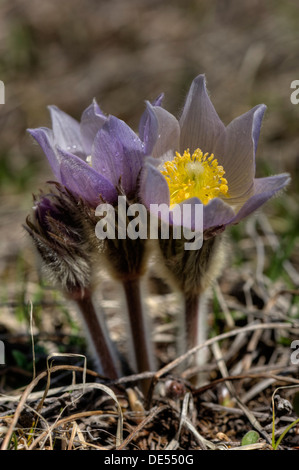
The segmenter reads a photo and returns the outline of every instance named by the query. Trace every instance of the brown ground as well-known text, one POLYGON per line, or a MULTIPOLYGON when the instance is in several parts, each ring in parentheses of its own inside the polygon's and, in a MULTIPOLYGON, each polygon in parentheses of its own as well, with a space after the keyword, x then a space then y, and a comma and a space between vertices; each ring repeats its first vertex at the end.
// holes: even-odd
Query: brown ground
MULTIPOLYGON (((276 402, 275 440, 297 417, 298 366, 291 361, 291 341, 298 339, 298 294, 299 280, 298 229, 299 107, 290 102, 290 83, 298 78, 299 15, 296 1, 220 1, 97 0, 37 1, 3 0, 0 7, 0 78, 5 84, 6 103, 0 106, 0 181, 1 185, 0 288, 0 339, 5 343, 6 365, 0 367, 0 439, 10 438, 10 448, 83 448, 170 449, 188 450, 224 446, 228 449, 239 446, 246 432, 255 429, 260 433, 256 448, 270 450, 272 435, 272 397, 277 386, 289 386, 275 393, 289 402, 291 410, 278 398, 276 402), (45 157, 26 132, 26 128, 50 125, 46 105, 55 104, 78 119, 94 96, 105 112, 114 114, 136 127, 146 99, 151 100, 164 90, 166 107, 175 114, 179 113, 192 78, 204 72, 215 107, 225 123, 262 101, 268 106, 258 150, 257 176, 289 171, 293 181, 286 193, 268 204, 259 214, 228 233, 229 260, 209 305, 209 327, 215 336, 231 331, 233 335, 210 345, 206 389, 195 389, 189 382, 191 370, 178 374, 174 344, 175 319, 178 309, 175 295, 152 276, 148 301, 155 328, 154 336, 159 367, 151 400, 146 402, 140 394, 136 377, 124 378, 121 384, 111 384, 104 380, 95 384, 92 362, 88 361, 87 386, 83 387, 82 371, 78 373, 72 395, 61 388, 73 380, 66 367, 74 368, 74 361, 65 355, 53 362, 62 368, 53 374, 50 389, 41 402, 46 383, 42 377, 33 391, 40 394, 27 397, 26 386, 33 384, 33 362, 38 374, 45 370, 47 356, 53 354, 87 354, 84 340, 73 309, 58 292, 41 282, 31 245, 21 226, 32 205, 31 192, 37 192, 51 176, 45 157), (116 403, 98 384, 109 386, 117 395, 116 403), (30 302, 34 319, 33 338, 30 327, 30 302), (17 428, 12 432, 13 415, 17 421, 17 428), (23 401, 13 400, 24 391, 23 401), (35 345, 35 358, 32 353, 32 337, 35 345)), ((107 314, 114 337, 121 345, 125 342, 119 322, 122 317, 117 288, 106 275, 99 291, 99 300, 107 314)), ((298 449, 298 429, 295 425, 281 442, 280 449, 298 449)), ((75 365, 83 367, 82 357, 75 365)))

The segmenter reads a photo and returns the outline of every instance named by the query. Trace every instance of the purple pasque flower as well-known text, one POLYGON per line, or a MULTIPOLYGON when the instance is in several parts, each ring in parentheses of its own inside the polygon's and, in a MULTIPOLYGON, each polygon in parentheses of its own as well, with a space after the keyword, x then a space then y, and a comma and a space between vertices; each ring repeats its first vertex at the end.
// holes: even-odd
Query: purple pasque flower
POLYGON ((95 248, 89 236, 90 230, 89 225, 94 226, 94 216, 92 208, 82 200, 78 200, 69 190, 58 182, 45 193, 41 191, 34 199, 34 205, 32 213, 27 218, 24 227, 31 237, 34 244, 41 257, 43 272, 51 283, 62 291, 67 298, 76 304, 78 310, 81 314, 88 333, 87 339, 92 347, 93 358, 100 373, 104 374, 113 379, 117 378, 119 374, 119 365, 118 354, 115 346, 111 341, 109 334, 106 328, 104 316, 96 307, 93 300, 94 282, 93 264, 96 255, 95 248))
POLYGON ((84 215, 87 219, 89 206, 78 206, 78 202, 74 196, 64 187, 56 183, 54 189, 52 188, 46 193, 41 192, 36 196, 34 196, 34 207, 31 215, 27 217, 24 227, 30 235, 43 261, 42 265, 44 271, 51 282, 55 285, 59 286, 65 293, 73 294, 77 292, 81 293, 90 288, 91 282, 91 245, 88 240, 82 219, 83 217, 79 215, 80 211, 84 210, 84 215))
MULTIPOLYGON (((79 122, 55 106, 49 106, 52 123, 52 129, 42 127, 35 129, 28 129, 29 133, 33 136, 42 148, 48 159, 54 174, 57 180, 75 194, 81 197, 95 207, 103 200, 112 204, 117 202, 118 193, 117 187, 121 187, 122 192, 129 197, 136 194, 139 174, 144 162, 145 155, 150 155, 154 143, 157 138, 158 127, 154 113, 149 113, 140 123, 141 138, 123 121, 111 115, 105 116, 95 101, 84 111, 79 122)), ((160 96, 154 103, 156 107, 161 100, 160 96)))
POLYGON ((255 158, 262 120, 266 108, 265 104, 259 105, 235 119, 227 127, 222 123, 207 93, 204 75, 199 75, 192 82, 181 116, 179 120, 160 106, 147 105, 146 113, 151 114, 151 122, 158 122, 158 138, 152 146, 152 158, 148 159, 142 174, 142 195, 144 204, 150 209, 150 204, 166 203, 170 208, 176 204, 188 204, 192 206, 203 202, 203 228, 206 233, 224 229, 227 225, 235 224, 253 212, 290 182, 289 174, 282 174, 261 178, 255 178, 255 158))

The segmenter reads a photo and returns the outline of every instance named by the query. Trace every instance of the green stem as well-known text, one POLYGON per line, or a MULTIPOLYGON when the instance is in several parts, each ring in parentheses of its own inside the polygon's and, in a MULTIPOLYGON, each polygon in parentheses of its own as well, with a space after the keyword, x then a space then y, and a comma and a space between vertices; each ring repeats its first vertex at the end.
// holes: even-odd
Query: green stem
POLYGON ((279 437, 276 442, 273 446, 274 450, 278 450, 277 449, 285 435, 289 432, 292 427, 299 423, 299 417, 298 419, 291 423, 283 432, 279 437))

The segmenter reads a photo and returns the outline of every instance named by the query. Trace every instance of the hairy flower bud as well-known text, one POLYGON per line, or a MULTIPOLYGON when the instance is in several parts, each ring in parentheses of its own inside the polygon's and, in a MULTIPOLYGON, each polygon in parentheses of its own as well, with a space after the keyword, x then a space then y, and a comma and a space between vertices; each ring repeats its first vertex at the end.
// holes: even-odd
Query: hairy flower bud
POLYGON ((91 267, 92 263, 92 254, 93 250, 89 243, 86 231, 86 222, 83 220, 89 218, 89 207, 81 201, 76 200, 72 194, 65 188, 62 185, 56 184, 56 191, 51 190, 48 194, 41 192, 38 196, 34 196, 34 205, 32 215, 27 217, 25 228, 32 238, 37 249, 41 256, 43 270, 51 283, 67 293, 73 293, 82 291, 90 288, 92 281, 91 267))
POLYGON ((197 295, 205 291, 219 275, 223 266, 224 257, 223 248, 223 235, 218 235, 204 240, 201 248, 197 250, 185 250, 184 245, 186 242, 182 235, 181 239, 175 239, 171 238, 167 240, 159 239, 159 259, 161 262, 159 265, 161 271, 165 273, 173 286, 182 292, 186 295, 197 295))
POLYGON ((60 184, 56 183, 55 190, 51 189, 47 194, 40 192, 39 196, 34 196, 34 203, 33 214, 27 218, 25 228, 32 238, 36 248, 41 255, 43 272, 54 286, 62 290, 66 297, 75 302, 78 310, 81 315, 87 330, 87 334, 98 370, 111 378, 118 377, 120 367, 117 352, 111 341, 107 330, 103 313, 96 308, 93 297, 94 284, 93 265, 93 259, 95 255, 97 246, 96 238, 94 234, 94 210, 84 201, 75 197, 69 190, 60 184))

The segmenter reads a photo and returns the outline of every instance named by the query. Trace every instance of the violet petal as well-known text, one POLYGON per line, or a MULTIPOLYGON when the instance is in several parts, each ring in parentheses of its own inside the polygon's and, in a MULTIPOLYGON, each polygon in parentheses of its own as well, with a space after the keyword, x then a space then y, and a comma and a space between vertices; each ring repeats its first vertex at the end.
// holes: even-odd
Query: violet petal
POLYGON ((136 190, 137 179, 143 163, 144 157, 144 148, 143 144, 139 138, 125 122, 111 115, 107 120, 102 128, 96 135, 92 151, 92 167, 98 172, 102 174, 116 187, 121 181, 121 185, 127 195, 136 190))
POLYGON ((238 222, 256 210, 260 207, 278 192, 282 190, 290 182, 290 178, 289 174, 281 174, 277 175, 263 178, 258 178, 254 180, 254 194, 243 206, 236 215, 230 222, 234 224, 238 222))
POLYGON ((156 117, 158 124, 158 134, 157 139, 153 148, 152 155, 154 158, 158 158, 169 152, 173 153, 179 150, 180 132, 180 127, 178 122, 176 118, 170 113, 161 107, 151 107, 156 117))
POLYGON ((150 211, 150 204, 165 204, 169 205, 170 201, 169 187, 166 180, 159 170, 149 163, 147 162, 144 166, 141 172, 140 179, 140 198, 145 205, 150 211))
POLYGON ((254 115, 252 129, 252 136, 254 144, 254 153, 256 154, 261 127, 264 114, 267 108, 266 105, 262 104, 257 106, 254 115))
POLYGON ((91 155, 92 146, 97 132, 101 129, 105 122, 107 118, 103 113, 95 100, 93 100, 92 104, 84 110, 81 117, 80 126, 82 141, 86 155, 88 156, 91 155))
POLYGON ((218 139, 224 138, 225 132, 225 127, 218 115, 207 93, 204 75, 200 75, 193 80, 189 90, 181 118, 180 119, 181 134, 180 145, 180 151, 182 154, 188 148, 192 154, 197 148, 201 149, 203 153, 213 153, 218 139))
POLYGON ((143 141, 144 145, 144 152, 146 156, 151 154, 158 137, 158 120, 155 114, 152 106, 146 101, 146 109, 142 115, 139 124, 139 138, 143 141))
POLYGON ((222 200, 218 198, 213 198, 208 204, 203 206, 203 225, 204 231, 212 227, 224 225, 228 224, 235 214, 232 208, 226 203, 222 200))
POLYGON ((94 206, 98 205, 101 201, 101 196, 107 203, 113 203, 117 201, 117 193, 115 188, 105 177, 98 173, 85 162, 75 155, 73 155, 62 149, 58 149, 58 151, 61 156, 61 164, 60 168, 61 172, 61 182, 72 192, 80 196, 94 206))
POLYGON ((164 94, 163 92, 159 95, 158 95, 152 103, 153 106, 162 106, 162 103, 164 98, 164 94))
POLYGON ((172 222, 177 226, 179 221, 181 226, 193 231, 203 231, 203 218, 196 215, 196 207, 200 206, 204 207, 201 201, 198 198, 194 197, 177 204, 172 210, 172 222), (175 220, 174 215, 176 211, 176 208, 179 208, 178 214, 181 214, 181 217, 178 217, 178 220, 175 220), (188 211, 187 209, 188 206, 188 211))
POLYGON ((48 106, 51 116, 55 145, 63 149, 75 154, 80 157, 85 159, 86 155, 83 148, 81 140, 80 127, 79 122, 55 106, 48 106))
POLYGON ((229 196, 235 199, 236 204, 244 203, 253 192, 250 193, 250 187, 253 191, 253 181, 255 174, 255 153, 262 120, 266 107, 263 105, 258 105, 249 111, 233 120, 226 128, 226 136, 224 140, 224 145, 218 141, 215 155, 219 164, 223 165, 225 172, 225 177, 228 182, 229 196))
POLYGON ((42 127, 34 129, 26 129, 38 143, 41 147, 45 154, 49 162, 53 172, 56 178, 60 181, 60 158, 55 148, 53 130, 45 127, 42 127))
POLYGON ((59 212, 57 208, 50 199, 46 196, 42 196, 39 200, 35 202, 34 211, 35 209, 35 216, 39 223, 41 227, 48 229, 48 215, 55 218, 59 215, 59 212))

